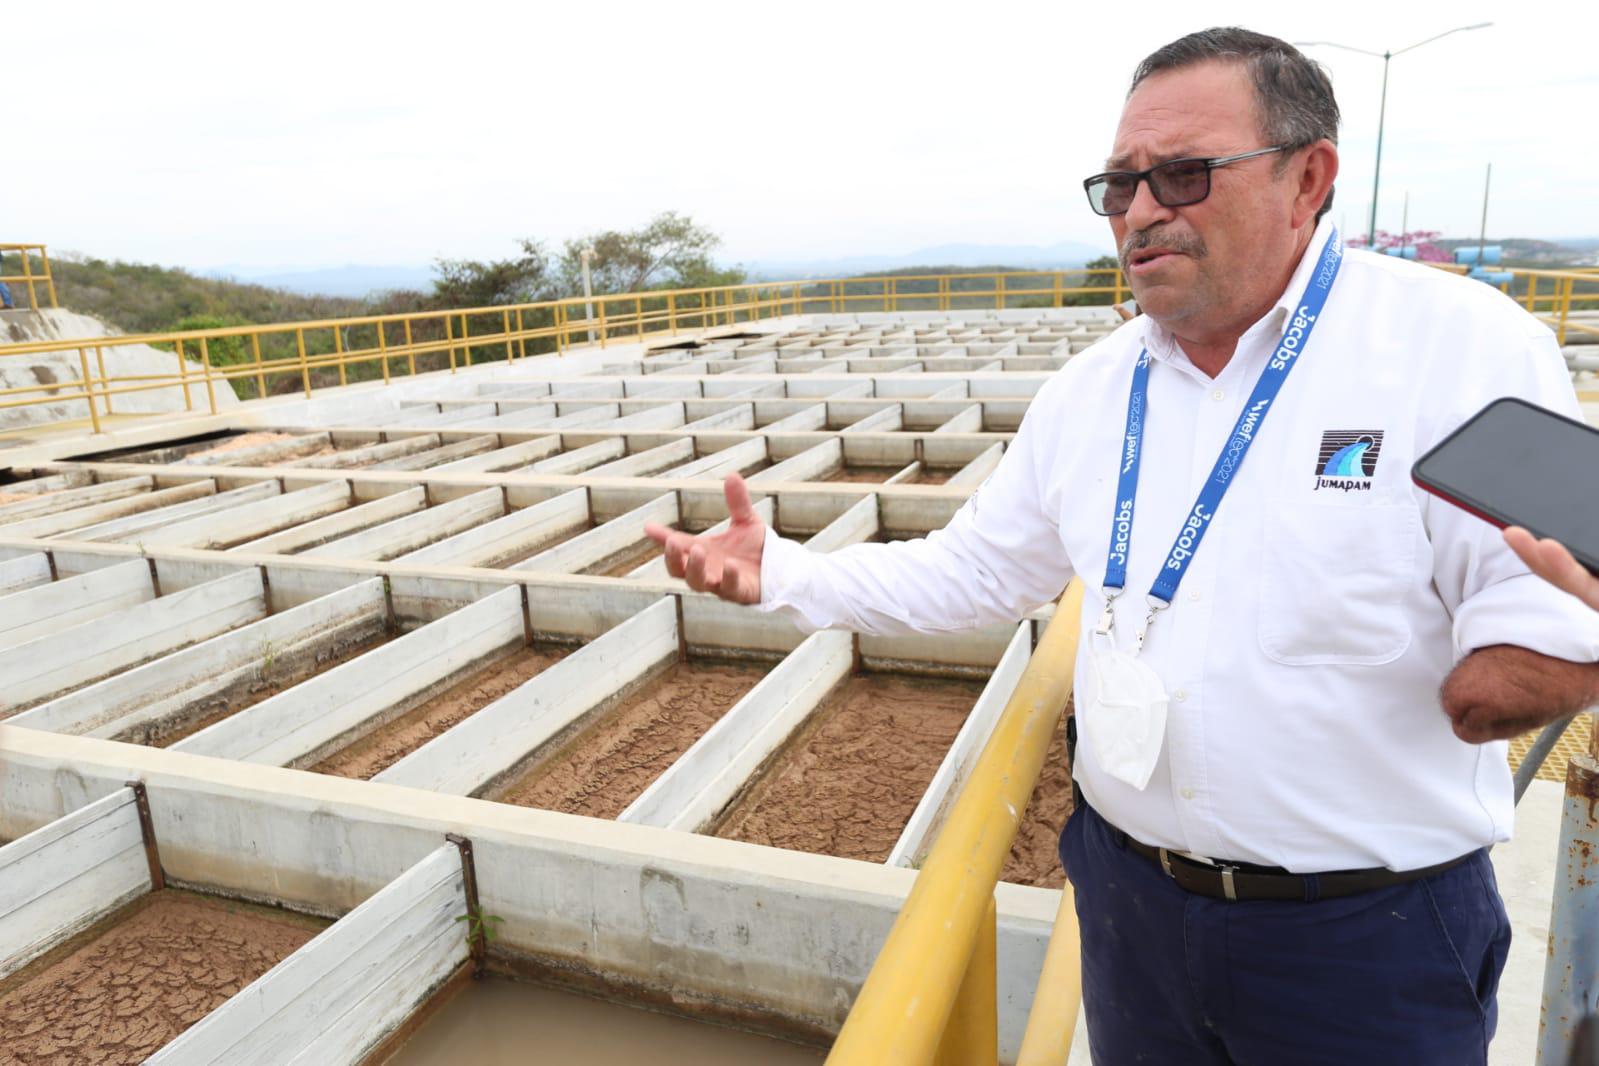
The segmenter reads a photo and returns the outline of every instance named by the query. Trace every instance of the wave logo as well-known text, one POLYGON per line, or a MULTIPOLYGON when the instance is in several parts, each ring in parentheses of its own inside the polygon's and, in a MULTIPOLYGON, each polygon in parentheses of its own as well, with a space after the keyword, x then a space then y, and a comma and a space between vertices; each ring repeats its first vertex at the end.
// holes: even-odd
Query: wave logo
POLYGON ((1380 455, 1384 433, 1380 430, 1355 430, 1351 431, 1327 431, 1323 433, 1316 466, 1316 489, 1335 489, 1343 491, 1365 491, 1371 488, 1380 455))

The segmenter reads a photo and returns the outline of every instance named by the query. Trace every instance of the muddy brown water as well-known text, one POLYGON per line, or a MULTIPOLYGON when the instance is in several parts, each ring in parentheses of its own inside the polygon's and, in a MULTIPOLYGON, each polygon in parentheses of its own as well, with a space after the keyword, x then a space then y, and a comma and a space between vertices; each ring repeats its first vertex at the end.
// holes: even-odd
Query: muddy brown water
POLYGON ((169 889, 147 895, 0 982, 0 1062, 22 1066, 119 1066, 141 1062, 316 935, 327 923, 279 911, 169 889))
POLYGON ((505 788, 497 797, 500 802, 604 818, 614 818, 766 675, 765 665, 691 660, 671 665, 533 766, 529 772, 505 788))
POLYGON ((252 679, 222 694, 221 704, 180 728, 167 732, 157 732, 154 725, 139 736, 126 736, 118 738, 165 749, 211 725, 237 714, 286 690, 329 671, 381 646, 395 638, 388 633, 379 633, 366 639, 331 649, 329 653, 309 658, 294 668, 262 669, 252 679))
POLYGON ((789 849, 880 862, 886 859, 982 689, 981 682, 927 679, 896 675, 861 674, 850 677, 831 694, 799 733, 736 802, 716 830, 718 836, 789 849))
POLYGON ((545 645, 520 649, 477 670, 454 685, 312 767, 317 772, 358 779, 370 779, 416 749, 528 681, 564 657, 571 649, 545 645))
POLYGON ((575 1064, 593 1066, 800 1066, 823 1062, 824 1052, 765 1037, 501 978, 490 978, 462 989, 441 1006, 386 1062, 386 1066, 525 1066, 530 1063, 575 1064))

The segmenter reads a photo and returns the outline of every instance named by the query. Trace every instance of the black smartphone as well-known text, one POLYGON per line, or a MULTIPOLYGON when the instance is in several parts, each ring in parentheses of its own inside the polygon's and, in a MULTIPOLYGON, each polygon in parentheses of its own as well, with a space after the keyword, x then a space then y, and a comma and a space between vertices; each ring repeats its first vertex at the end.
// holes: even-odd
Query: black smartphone
POLYGON ((1589 571, 1599 576, 1599 430, 1516 398, 1502 398, 1489 404, 1414 463, 1411 477, 1421 488, 1498 526, 1520 525, 1539 537, 1550 537, 1562 542, 1589 571))

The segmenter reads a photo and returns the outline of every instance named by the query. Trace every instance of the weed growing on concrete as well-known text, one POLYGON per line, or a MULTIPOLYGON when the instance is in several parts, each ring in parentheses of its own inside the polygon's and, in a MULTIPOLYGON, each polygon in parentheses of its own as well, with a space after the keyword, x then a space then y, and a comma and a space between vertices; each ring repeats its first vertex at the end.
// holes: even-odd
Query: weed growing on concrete
POLYGON ((469 944, 480 937, 485 946, 492 943, 498 934, 493 926, 504 921, 503 917, 484 913, 481 908, 475 911, 469 911, 465 914, 456 916, 454 922, 468 922, 467 939, 469 944))

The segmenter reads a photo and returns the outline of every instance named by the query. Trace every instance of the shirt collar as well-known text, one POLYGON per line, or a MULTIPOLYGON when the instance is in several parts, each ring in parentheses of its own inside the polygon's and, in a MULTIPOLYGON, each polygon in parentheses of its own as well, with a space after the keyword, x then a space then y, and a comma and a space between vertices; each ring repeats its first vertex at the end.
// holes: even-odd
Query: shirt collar
MULTIPOLYGON (((1280 334, 1288 317, 1292 315, 1309 282, 1311 274, 1316 268, 1321 252, 1334 229, 1331 218, 1324 216, 1317 226, 1309 243, 1289 281, 1271 309, 1245 331, 1239 342, 1239 350, 1250 347, 1249 341, 1262 333, 1280 334)), ((1185 364, 1189 361, 1170 332, 1146 314, 1140 316, 1142 345, 1154 359, 1185 364)))

